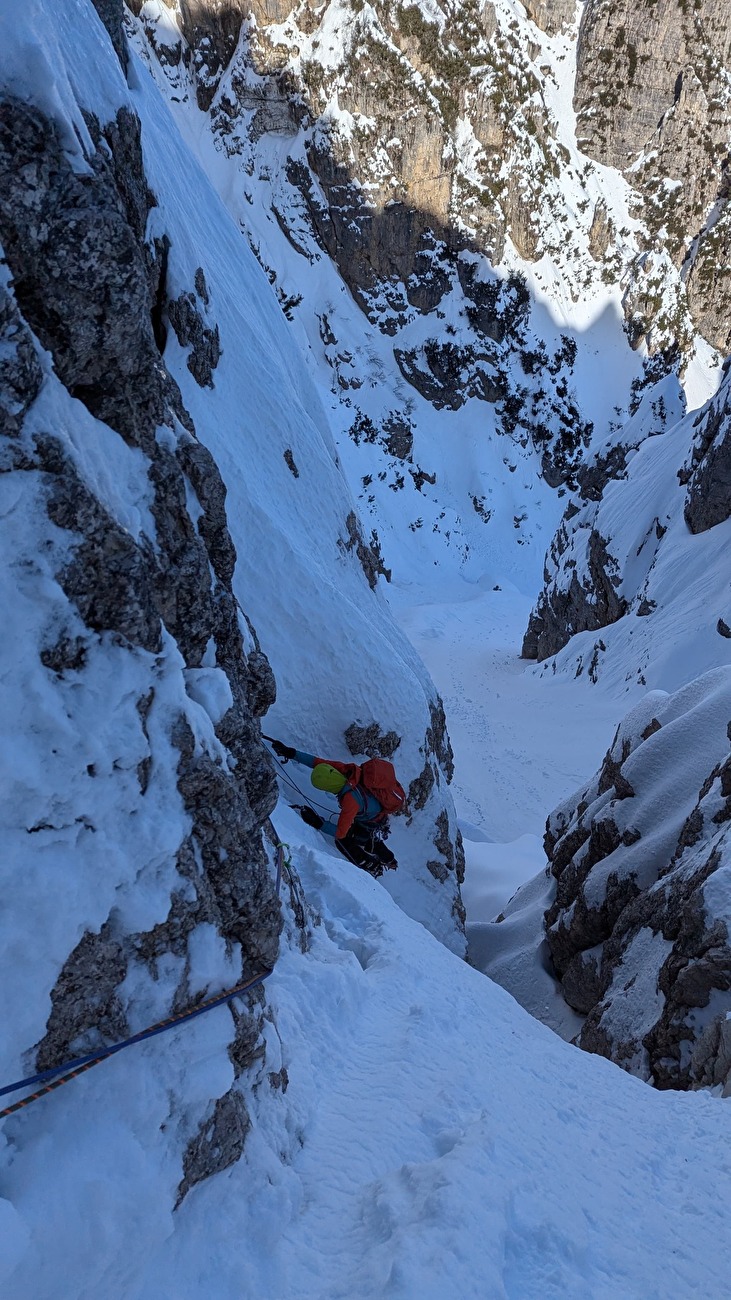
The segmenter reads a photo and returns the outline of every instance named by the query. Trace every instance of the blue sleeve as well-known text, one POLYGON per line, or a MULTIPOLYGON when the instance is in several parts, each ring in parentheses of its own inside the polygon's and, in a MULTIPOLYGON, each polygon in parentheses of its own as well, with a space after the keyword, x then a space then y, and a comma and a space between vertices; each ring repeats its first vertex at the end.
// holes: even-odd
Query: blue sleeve
POLYGON ((294 761, 310 768, 314 768, 316 764, 315 756, 309 754, 303 751, 296 750, 295 753, 294 761))
POLYGON ((336 833, 336 824, 331 821, 325 821, 320 828, 321 833, 334 837, 336 833))

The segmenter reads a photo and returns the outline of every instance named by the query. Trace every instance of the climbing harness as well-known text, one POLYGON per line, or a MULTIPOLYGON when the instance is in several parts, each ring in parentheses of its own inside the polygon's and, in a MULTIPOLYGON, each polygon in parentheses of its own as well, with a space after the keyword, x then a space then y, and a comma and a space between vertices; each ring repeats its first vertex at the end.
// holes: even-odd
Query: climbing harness
MULTIPOLYGON (((259 972, 222 993, 216 995, 183 1012, 159 1022, 113 1045, 74 1059, 16 1082, 0 1088, 0 1097, 37 1084, 45 1085, 27 1097, 0 1111, 0 1120, 20 1110, 129 1046, 156 1036, 228 1002, 233 998, 263 983, 272 973, 272 968, 265 968, 259 972)), ((289 846, 279 843, 277 847, 277 864, 276 891, 279 896, 283 870, 290 867, 289 857, 285 857, 285 850, 289 846)))

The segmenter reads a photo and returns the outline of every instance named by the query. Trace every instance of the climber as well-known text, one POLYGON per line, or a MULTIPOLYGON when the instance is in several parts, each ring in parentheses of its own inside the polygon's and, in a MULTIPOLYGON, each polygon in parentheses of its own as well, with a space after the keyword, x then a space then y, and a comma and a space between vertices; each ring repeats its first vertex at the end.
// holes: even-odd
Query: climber
POLYGON ((377 878, 387 869, 396 869, 399 864, 381 837, 388 831, 388 813, 402 811, 406 800, 405 793, 396 779, 392 765, 383 759, 372 759, 362 765, 322 759, 272 739, 272 748, 283 761, 291 760, 312 769, 311 782, 315 788, 335 795, 341 808, 337 824, 327 821, 308 805, 298 810, 308 825, 333 837, 340 852, 356 865, 377 878))

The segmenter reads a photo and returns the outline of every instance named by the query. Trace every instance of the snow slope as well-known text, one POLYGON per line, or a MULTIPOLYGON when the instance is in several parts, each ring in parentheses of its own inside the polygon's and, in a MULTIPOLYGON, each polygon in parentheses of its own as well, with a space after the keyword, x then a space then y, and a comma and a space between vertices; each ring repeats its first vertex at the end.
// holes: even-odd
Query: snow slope
MULTIPOLYGON (((111 1300, 243 1300, 267 1294, 293 1300, 375 1300, 383 1296, 450 1298, 681 1300, 724 1296, 731 1229, 720 1189, 728 1177, 726 1107, 709 1095, 658 1094, 599 1059, 573 1050, 520 1010, 508 994, 462 963, 396 907, 380 885, 316 849, 316 840, 284 813, 276 827, 292 841, 308 904, 322 916, 307 954, 289 946, 268 985, 289 1082, 286 1094, 271 1092, 263 1067, 246 1155, 234 1169, 198 1187, 175 1214, 170 1211, 177 1170, 159 1156, 169 1118, 165 1085, 171 1074, 182 1074, 190 1090, 204 1091, 225 1064, 214 1019, 128 1052, 6 1126, 4 1294, 13 1300, 56 1300, 71 1280, 77 1300, 103 1295, 111 1300), (49 1201, 48 1168, 53 1167, 53 1194, 49 1201)), ((268 1069, 279 1068, 275 1032, 268 1069)))
MULTIPOLYGON (((731 1231, 720 1188, 728 1175, 725 1110, 714 1097, 657 1095, 609 1065, 568 1048, 426 930, 462 951, 451 913, 452 895, 423 871, 436 812, 452 809, 441 776, 431 802, 396 846, 404 864, 390 893, 330 852, 281 804, 273 820, 290 845, 308 907, 309 947, 303 953, 286 886, 287 929, 281 958, 268 984, 267 1056, 252 1071, 248 1144, 238 1165, 196 1187, 175 1211, 181 1155, 194 1121, 233 1081, 230 1012, 222 1010, 115 1058, 4 1123, 0 1135, 0 1284, 9 1300, 191 1300, 413 1297, 675 1297, 724 1295, 731 1231)), ((355 718, 394 726, 406 736, 399 765, 407 779, 420 772, 431 687, 424 669, 341 541, 349 502, 319 399, 266 281, 190 153, 143 67, 133 59, 127 89, 90 4, 75 0, 62 11, 33 0, 22 11, 2 0, 2 65, 15 92, 37 96, 64 121, 70 145, 84 128, 79 105, 104 113, 129 102, 142 117, 146 168, 159 201, 153 220, 171 234, 170 291, 188 290, 202 264, 223 350, 212 393, 197 389, 171 332, 166 356, 204 440, 213 450, 229 487, 228 513, 238 552, 236 589, 276 670, 281 698, 267 728, 317 748, 341 750, 343 727, 355 718)), ((123 797, 141 753, 130 720, 152 668, 141 656, 100 655, 84 689, 74 680, 52 699, 40 689, 38 609, 49 610, 51 550, 33 555, 33 501, 6 499, 7 548, 15 547, 17 617, 3 643, 4 729, 19 738, 6 781, 5 817, 18 836, 4 858, 4 1081, 21 1073, 24 1054, 44 1029, 54 975, 69 945, 106 913, 107 891, 132 923, 152 925, 169 905, 168 854, 184 827, 164 731, 151 731, 161 795, 135 827, 123 797), (71 823, 38 828, 58 839, 26 845, 38 802, 46 809, 50 790, 71 823), (74 818, 90 809, 105 828, 102 842, 74 818), (97 763, 102 770, 94 788, 77 775, 97 763), (52 739, 61 735, 64 761, 47 758, 52 739)), ((132 531, 147 522, 148 487, 136 459, 62 390, 46 359, 46 386, 33 418, 51 424, 111 511, 132 531)), ((221 684, 213 675, 188 679, 171 648, 159 669, 161 725, 166 703, 182 709, 210 745, 221 684)), ((166 1011, 178 973, 165 966, 156 980, 133 978, 123 991, 134 1029, 166 1011)), ((230 980, 233 956, 202 927, 192 947, 194 990, 212 992, 230 980)), ((523 741, 515 746, 512 789, 521 788, 523 741)), ((531 826, 543 795, 531 793, 531 826)), ((498 829, 516 833, 507 815, 498 829)))
MULTIPOLYGON (((405 785, 423 770, 433 688, 416 653, 394 624, 379 590, 370 592, 350 543, 346 519, 353 506, 319 399, 264 274, 182 140, 152 80, 132 56, 127 88, 110 44, 90 4, 75 0, 73 15, 48 17, 36 3, 21 20, 4 12, 3 78, 8 87, 36 101, 36 68, 45 68, 58 90, 50 100, 71 140, 74 124, 84 132, 79 105, 104 117, 111 104, 127 103, 140 115, 146 174, 159 203, 151 212, 149 236, 168 234, 171 240, 167 288, 171 298, 192 288, 196 268, 202 265, 209 291, 208 324, 219 326, 222 354, 212 389, 200 388, 186 366, 187 354, 170 329, 164 360, 177 380, 202 442, 212 451, 228 488, 228 519, 238 558, 233 589, 254 625, 277 678, 279 700, 266 728, 313 751, 345 757, 343 731, 352 721, 377 722, 404 737, 398 768, 405 785), (289 450, 297 471, 296 478, 283 455, 289 450), (87 62, 95 67, 95 78, 86 78, 87 62)), ((455 887, 444 889, 424 869, 425 860, 436 857, 432 838, 435 817, 450 801, 443 774, 427 807, 415 817, 408 839, 418 847, 394 887, 405 906, 412 908, 448 942, 462 944, 451 913, 455 887)), ((90 463, 85 441, 73 431, 78 407, 61 389, 47 419, 62 423, 84 469, 90 463)), ((145 479, 131 484, 123 509, 144 510, 145 479)), ((107 488, 108 506, 125 521, 118 494, 107 488)), ((44 103, 52 92, 43 85, 44 103)))

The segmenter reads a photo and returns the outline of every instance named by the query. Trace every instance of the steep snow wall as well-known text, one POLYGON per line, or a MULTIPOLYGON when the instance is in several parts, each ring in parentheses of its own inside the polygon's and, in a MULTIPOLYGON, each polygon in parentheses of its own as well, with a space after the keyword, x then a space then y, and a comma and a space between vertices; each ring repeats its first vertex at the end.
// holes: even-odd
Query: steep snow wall
POLYGON ((731 535, 731 441, 730 378, 727 367, 718 393, 705 407, 688 415, 663 432, 682 411, 675 381, 668 379, 645 394, 631 423, 580 472, 578 494, 569 504, 546 560, 545 585, 532 614, 522 653, 572 673, 585 671, 614 689, 629 690, 636 685, 673 690, 705 670, 727 662, 731 608, 728 583, 728 548, 731 535))
MULTIPOLYGON (((3 589, 8 631, 2 646, 3 988, 18 991, 3 1021, 4 1082, 114 1040, 276 962, 282 919, 270 865, 277 786, 257 721, 280 692, 276 726, 304 746, 344 756, 349 725, 396 731, 398 772, 412 792, 412 822, 393 836, 402 867, 391 887, 400 902, 458 953, 465 952, 458 883, 463 860, 447 785, 452 759, 440 704, 422 665, 393 624, 378 588, 379 559, 361 530, 315 393, 261 269, 181 140, 150 78, 125 48, 120 7, 100 6, 110 32, 87 0, 59 9, 36 1, 22 12, 0 9, 0 234, 3 589)), ((240 1157, 250 1126, 251 1066, 266 1080, 265 1042, 271 1018, 260 992, 191 1037, 211 1042, 213 1068, 193 1087, 175 1068, 160 1086, 168 1095, 164 1160, 177 1195, 240 1157)), ((37 1130, 31 1114, 21 1124, 30 1148, 37 1130)))

